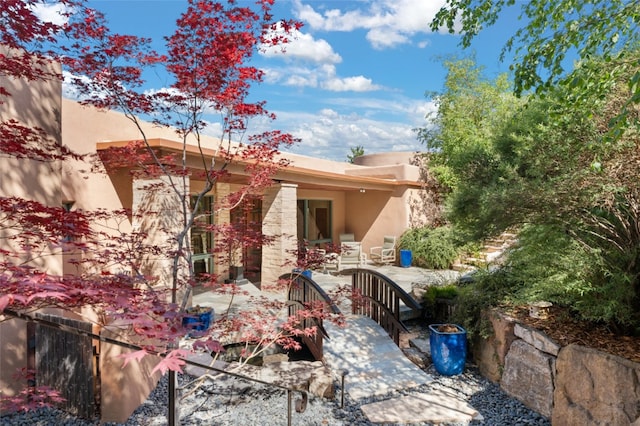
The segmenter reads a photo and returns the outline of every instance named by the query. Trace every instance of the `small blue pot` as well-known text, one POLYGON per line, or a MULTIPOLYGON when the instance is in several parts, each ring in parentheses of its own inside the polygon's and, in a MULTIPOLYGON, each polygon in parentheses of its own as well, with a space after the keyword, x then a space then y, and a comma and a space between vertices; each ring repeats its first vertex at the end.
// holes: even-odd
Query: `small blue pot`
POLYGON ((205 312, 197 314, 193 314, 187 313, 187 315, 183 318, 182 323, 183 327, 188 330, 198 332, 207 330, 210 326, 213 319, 213 308, 205 312))
POLYGON ((406 268, 411 266, 412 262, 412 251, 403 249, 401 250, 400 251, 400 266, 406 268))
POLYGON ((430 334, 430 346, 432 362, 437 372, 443 375, 450 376, 460 374, 464 371, 467 353, 467 333, 465 329, 458 325, 456 325, 459 331, 455 332, 440 332, 437 328, 445 324, 434 324, 429 326, 430 334))

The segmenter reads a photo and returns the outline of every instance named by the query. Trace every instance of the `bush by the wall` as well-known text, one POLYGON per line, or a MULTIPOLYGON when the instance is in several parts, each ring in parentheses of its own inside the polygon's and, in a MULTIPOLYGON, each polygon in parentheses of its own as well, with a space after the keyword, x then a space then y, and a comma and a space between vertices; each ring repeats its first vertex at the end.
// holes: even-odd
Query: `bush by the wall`
POLYGON ((448 225, 436 228, 430 228, 426 227, 407 230, 400 238, 399 243, 399 248, 404 249, 411 250, 413 255, 413 262, 415 266, 432 269, 449 269, 459 254, 459 248, 454 237, 453 230, 448 225))

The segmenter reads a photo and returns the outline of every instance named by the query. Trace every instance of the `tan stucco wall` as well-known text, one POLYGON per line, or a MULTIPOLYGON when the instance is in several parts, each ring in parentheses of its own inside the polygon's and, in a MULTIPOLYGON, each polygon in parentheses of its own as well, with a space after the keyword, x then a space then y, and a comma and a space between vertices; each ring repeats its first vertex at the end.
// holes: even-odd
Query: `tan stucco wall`
POLYGON ((413 164, 414 158, 417 154, 416 152, 385 152, 383 153, 367 154, 354 158, 354 164, 362 166, 368 166, 372 167, 379 166, 400 165, 405 164, 413 164))
MULTIPOLYGON (((160 360, 157 356, 148 355, 138 361, 131 361, 125 366, 122 356, 133 351, 113 344, 101 342, 100 351, 100 370, 102 379, 101 388, 101 421, 123 423, 127 420, 139 405, 144 402, 156 385, 161 376, 160 371, 153 374, 150 373, 160 360)), ((118 334, 103 328, 102 336, 116 339, 118 334)))
MULTIPOLYGON (((60 123, 61 83, 57 81, 39 81, 28 82, 0 76, 0 85, 4 86, 13 96, 9 98, 0 98, 0 122, 14 119, 29 127, 38 127, 46 131, 51 139, 60 143, 61 137, 60 123)), ((30 160, 9 158, 0 155, 0 196, 13 196, 36 201, 48 206, 59 206, 62 200, 60 170, 59 163, 44 163, 30 160)), ((19 320, 6 320, 0 315, 0 340, 2 348, 0 354, 0 392, 11 395, 18 391, 20 384, 12 378, 17 369, 27 367, 26 322, 19 320)), ((50 247, 30 264, 53 274, 61 274, 63 269, 63 259, 61 254, 56 248, 50 247)), ((17 248, 4 238, 11 232, 0 231, 0 247, 16 252, 17 248)), ((52 64, 51 70, 58 73, 60 68, 52 64)))
POLYGON ((376 191, 367 191, 363 193, 355 191, 346 194, 346 230, 355 234, 356 238, 362 242, 364 252, 368 255, 371 247, 382 245, 383 239, 386 235, 398 237, 408 228, 408 207, 406 190, 396 190, 392 192, 376 191))

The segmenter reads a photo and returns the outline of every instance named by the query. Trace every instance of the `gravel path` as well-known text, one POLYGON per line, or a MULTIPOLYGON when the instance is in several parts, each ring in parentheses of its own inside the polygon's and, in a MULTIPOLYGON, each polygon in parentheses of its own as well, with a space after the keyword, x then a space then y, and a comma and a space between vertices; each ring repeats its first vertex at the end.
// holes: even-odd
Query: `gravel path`
MULTIPOLYGON (((345 396, 345 408, 340 408, 340 389, 336 388, 336 399, 332 401, 311 397, 305 413, 298 413, 292 410, 292 425, 299 426, 352 426, 373 425, 363 415, 359 405, 419 392, 427 392, 431 389, 441 389, 452 392, 465 399, 482 414, 484 421, 473 421, 468 425, 551 425, 548 420, 523 406, 519 401, 509 397, 496 385, 482 377, 473 366, 469 366, 463 374, 451 377, 441 376, 430 366, 426 371, 435 379, 426 385, 356 403, 345 396)), ((287 426, 287 397, 285 392, 229 377, 207 382, 183 401, 180 409, 181 425, 258 426, 287 426)), ((100 422, 78 419, 56 410, 40 410, 35 412, 0 417, 0 426, 97 426, 100 422)), ((140 406, 124 425, 129 426, 155 426, 166 425, 166 379, 163 379, 145 403, 140 406)), ((182 375, 181 385, 189 378, 182 375)), ((111 423, 105 426, 119 426, 119 424, 111 423)), ((294 404, 299 395, 294 394, 294 404)))

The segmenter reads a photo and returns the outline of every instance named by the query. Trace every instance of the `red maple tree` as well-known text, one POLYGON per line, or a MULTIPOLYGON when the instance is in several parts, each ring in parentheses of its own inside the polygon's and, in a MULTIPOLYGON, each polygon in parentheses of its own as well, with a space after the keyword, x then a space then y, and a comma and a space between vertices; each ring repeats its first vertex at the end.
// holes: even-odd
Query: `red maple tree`
MULTIPOLYGON (((153 52, 150 39, 112 33, 103 15, 80 0, 61 0, 63 23, 40 21, 35 11, 41 0, 4 0, 0 5, 0 24, 4 29, 0 38, 0 84, 8 79, 39 81, 63 78, 56 64, 61 62, 82 103, 93 108, 122 111, 142 137, 126 146, 103 151, 93 157, 74 153, 41 128, 30 126, 11 116, 0 121, 0 156, 46 163, 90 162, 90 173, 110 173, 125 168, 135 174, 135 179, 148 182, 142 189, 149 194, 169 190, 176 204, 177 226, 160 230, 168 234, 166 242, 159 244, 145 228, 132 231, 124 225, 153 212, 74 210, 0 193, 0 315, 38 321, 31 313, 49 306, 77 313, 89 305, 104 324, 125 324, 117 335, 121 342, 138 347, 125 358, 125 363, 151 353, 163 356, 156 369, 170 374, 170 402, 175 405, 175 372, 181 370, 188 351, 176 345, 185 332, 182 322, 196 276, 193 268, 190 232, 201 216, 215 213, 202 210, 200 200, 230 177, 229 166, 239 166, 246 177, 239 190, 217 200, 211 209, 217 211, 242 206, 249 199, 258 199, 272 182, 272 175, 287 164, 279 158, 279 147, 297 142, 292 136, 276 130, 245 137, 249 119, 260 117, 275 118, 266 108, 265 102, 248 102, 251 85, 262 80, 262 71, 246 64, 260 46, 284 45, 291 29, 300 27, 299 22, 275 20, 272 15, 273 0, 258 0, 249 7, 233 1, 189 0, 185 11, 177 20, 177 31, 166 38, 166 53, 153 52), (181 143, 177 153, 166 154, 155 148, 145 131, 142 119, 173 130, 181 143), (52 253, 64 253, 78 271, 72 275, 58 275, 38 266, 37 260, 52 253), (161 66, 172 78, 173 82, 167 89, 151 92, 146 89, 145 70, 161 66), (206 147, 202 136, 212 111, 221 117, 219 143, 206 147), (164 282, 146 266, 149 258, 164 258, 170 262, 170 278, 164 282), (195 194, 188 185, 189 179, 204 182, 195 194), (188 160, 193 146, 199 155, 198 167, 188 160)), ((305 318, 325 318, 328 310, 316 305, 287 318, 286 301, 266 298, 254 302, 260 309, 235 316, 222 316, 209 331, 202 332, 192 350, 221 351, 220 337, 233 335, 255 345, 255 350, 242 356, 252 357, 274 343, 290 350, 300 347, 296 337, 315 333, 315 327, 300 329, 305 318)), ((215 256, 232 255, 231 245, 239 241, 243 246, 268 244, 270 240, 254 227, 240 238, 233 235, 234 228, 224 224, 207 224, 206 230, 223 237, 216 241, 215 256)), ((33 391, 22 405, 13 397, 10 401, 12 408, 27 409, 47 403, 40 395, 49 394, 53 403, 60 395, 46 388, 33 391)), ((212 273, 197 282, 221 293, 236 294, 242 292, 234 282, 222 284, 219 273, 212 273)), ((0 102, 11 102, 10 85, 0 85, 0 102)), ((177 422, 177 412, 170 409, 170 425, 177 422)))

